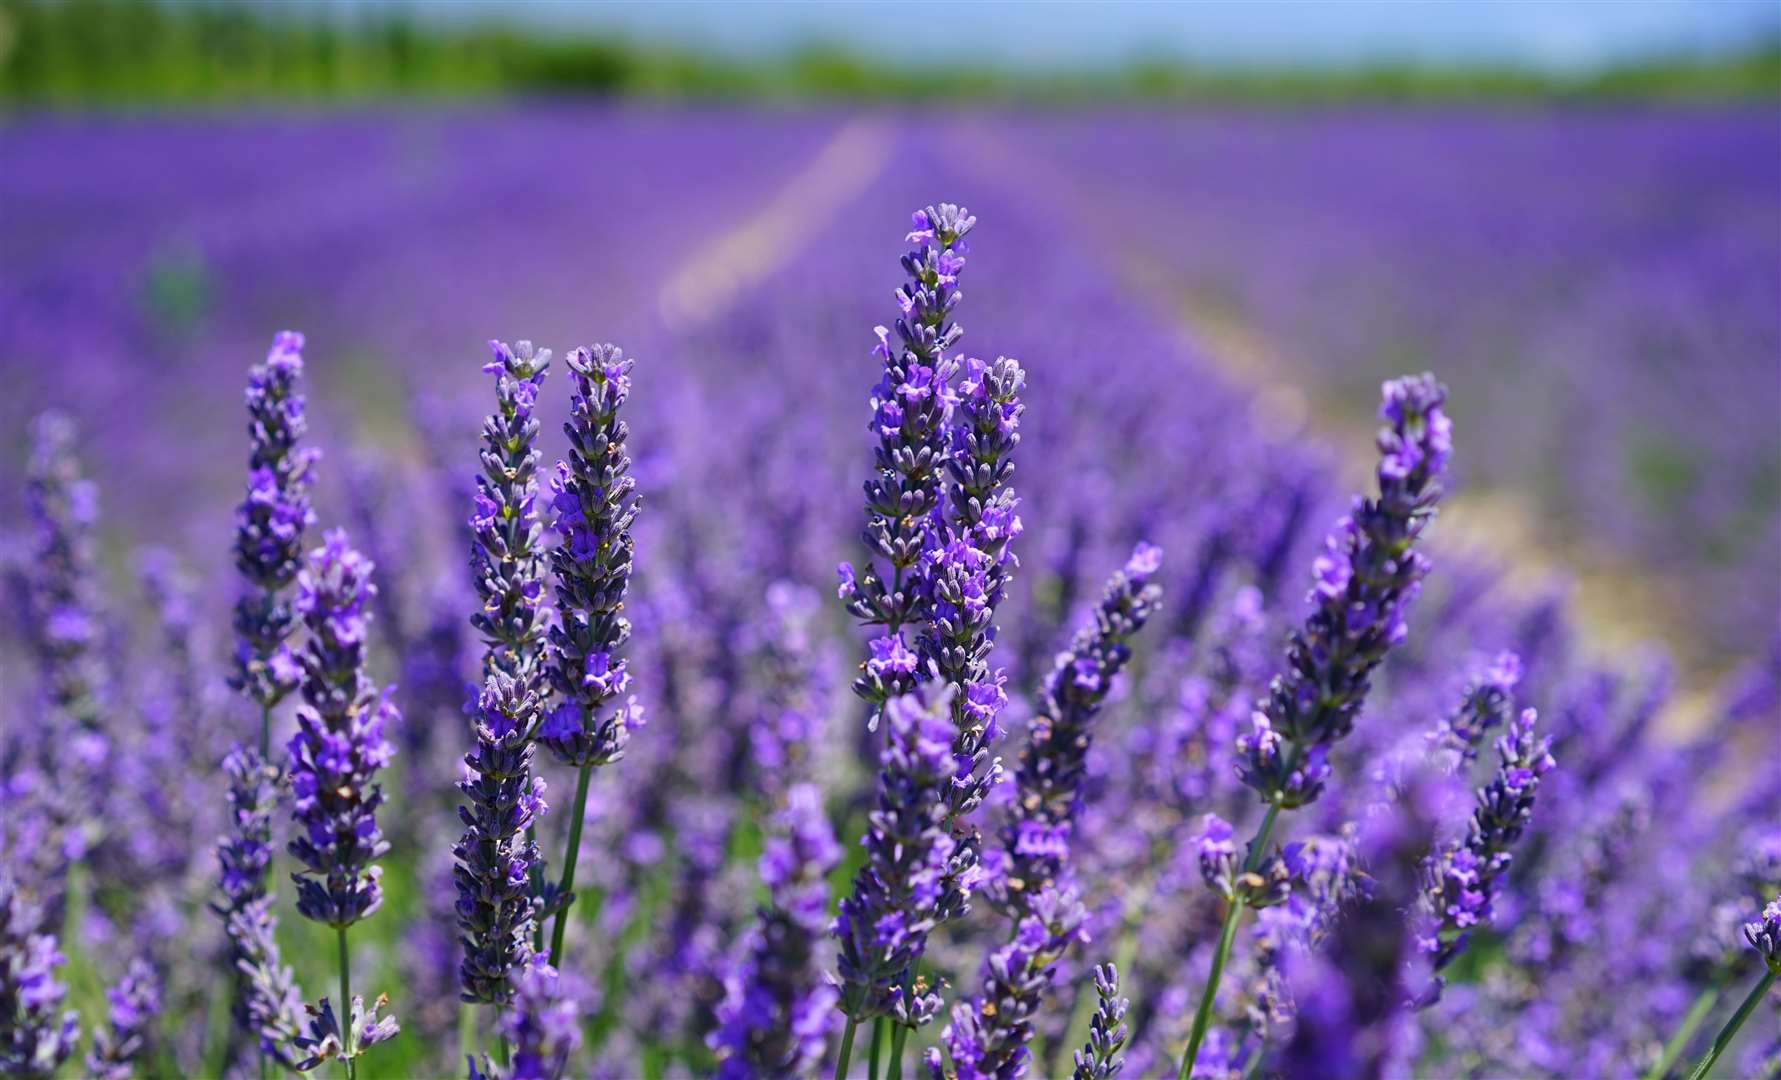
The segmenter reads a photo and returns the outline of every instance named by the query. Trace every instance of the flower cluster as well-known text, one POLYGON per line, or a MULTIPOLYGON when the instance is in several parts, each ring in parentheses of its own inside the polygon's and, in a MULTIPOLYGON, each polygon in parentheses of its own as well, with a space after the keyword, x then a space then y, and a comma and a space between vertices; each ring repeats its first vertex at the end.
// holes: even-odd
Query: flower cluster
POLYGON ((52 705, 77 726, 67 736, 86 744, 75 748, 80 757, 91 762, 102 761, 106 751, 102 727, 103 672, 99 665, 100 624, 93 595, 95 566, 93 531, 97 513, 97 488, 83 476, 74 451, 78 433, 69 418, 54 412, 41 415, 32 427, 32 450, 26 481, 28 509, 33 528, 30 555, 29 595, 33 635, 52 705))
POLYGON ((1059 655, 1046 683, 1016 775, 1016 792, 1009 820, 1002 830, 1003 849, 999 863, 992 864, 996 899, 1017 914, 1025 911, 1028 899, 1059 878, 1075 819, 1081 811, 1082 787, 1097 716, 1131 654, 1130 642, 1161 604, 1161 588, 1151 581, 1161 567, 1161 549, 1140 542, 1123 568, 1111 577, 1089 622, 1078 630, 1069 650, 1059 655))
POLYGON ((1507 723, 1513 712, 1513 695, 1524 669, 1517 653, 1506 651, 1497 656, 1485 669, 1470 680, 1458 706, 1429 733, 1428 742, 1446 756, 1454 770, 1473 761, 1484 738, 1490 731, 1507 723))
POLYGON ((308 642, 300 660, 304 673, 297 731, 289 743, 293 811, 299 834, 288 847, 305 869, 292 875, 299 889, 298 908, 305 917, 342 929, 374 913, 381 903, 380 868, 373 863, 389 849, 375 820, 384 795, 374 776, 394 754, 386 731, 401 719, 387 691, 380 693, 364 668, 373 592, 371 563, 350 547, 345 533, 335 529, 311 555, 299 578, 295 607, 308 629, 308 642))
POLYGON ((938 1000, 909 984, 909 975, 925 950, 928 934, 937 923, 945 874, 956 844, 946 830, 946 794, 958 765, 951 752, 954 730, 950 721, 952 690, 919 692, 892 699, 885 707, 887 729, 875 802, 865 839, 866 860, 855 877, 851 894, 842 901, 832 932, 839 942, 840 1009, 854 1021, 892 1014, 915 1027, 927 1021, 938 1007, 938 1000))
POLYGON ((1339 521, 1314 567, 1313 612, 1289 642, 1286 670, 1273 679, 1250 733, 1239 740, 1239 768, 1242 779, 1269 803, 1282 808, 1298 807, 1317 799, 1329 775, 1327 749, 1350 732, 1369 689, 1371 672, 1406 634, 1405 615, 1427 569, 1427 559, 1412 548, 1435 511, 1442 492, 1441 477, 1451 451, 1451 425, 1443 411, 1446 390, 1430 375, 1393 380, 1384 386, 1381 416, 1388 424, 1379 431, 1378 497, 1357 499, 1350 515, 1339 521))
POLYGON ((725 976, 725 998, 716 1010, 716 1027, 709 1040, 720 1056, 718 1075, 729 1080, 805 1075, 820 1062, 833 1023, 837 993, 818 968, 816 953, 827 911, 826 877, 840 859, 840 851, 823 810, 818 789, 805 783, 791 787, 759 863, 760 876, 769 890, 770 902, 759 910, 757 924, 743 946, 741 961, 725 976))
POLYGON ((473 1057, 469 1062, 470 1080, 559 1080, 567 1074, 572 1059, 581 1046, 582 1034, 577 1002, 564 986, 560 974, 541 957, 535 957, 514 977, 512 997, 498 1024, 500 1034, 509 1044, 511 1058, 509 1066, 503 1069, 486 1060, 479 1064, 473 1057))
POLYGON ((464 776, 457 785, 468 801, 458 809, 467 829, 455 847, 453 876, 458 892, 456 910, 463 948, 459 971, 465 1000, 498 1003, 508 999, 510 978, 529 961, 539 901, 532 895, 531 874, 541 857, 528 832, 545 811, 544 780, 532 774, 534 748, 527 734, 540 708, 537 694, 498 670, 491 674, 480 696, 474 722, 475 747, 464 758, 464 776))
POLYGON ((471 560, 472 577, 483 604, 470 620, 485 639, 483 677, 500 672, 521 682, 521 694, 529 693, 539 673, 545 606, 537 475, 540 454, 536 447, 540 425, 534 414, 551 359, 550 350, 535 350, 528 340, 511 347, 492 340, 493 360, 482 369, 496 378, 496 410, 483 421, 481 463, 469 525, 474 535, 471 560))
POLYGON ((1201 835, 1198 841, 1197 858, 1202 879, 1213 892, 1228 902, 1240 898, 1251 908, 1267 908, 1286 901, 1298 876, 1292 868, 1298 854, 1297 845, 1263 859, 1254 869, 1241 868, 1232 825, 1215 814, 1208 814, 1204 817, 1201 835))
POLYGON ((67 988, 57 980, 55 969, 65 962, 52 935, 41 932, 42 908, 22 891, 9 869, 0 869, 0 1070, 10 1076, 51 1077, 73 1052, 79 1036, 77 1015, 71 1010, 57 1014, 67 988))
POLYGON ((133 961, 122 980, 107 992, 109 1024, 95 1031, 93 1043, 85 1062, 87 1074, 97 1080, 127 1080, 138 1073, 135 1064, 143 1058, 148 1048, 150 1035, 149 1029, 161 1011, 161 990, 159 977, 147 962, 139 959, 133 961))
MULTIPOLYGON (((853 689, 872 706, 872 724, 887 700, 911 690, 918 680, 917 657, 902 635, 902 627, 925 625, 932 588, 928 563, 940 540, 948 463, 956 439, 948 427, 956 395, 952 385, 959 361, 947 354, 964 332, 951 316, 963 295, 957 286, 975 219, 958 206, 944 204, 914 213, 908 241, 916 246, 901 258, 909 280, 896 291, 900 311, 894 330, 879 326, 874 354, 883 362, 882 378, 873 391, 871 429, 877 438, 873 474, 865 486, 867 519, 863 539, 873 556, 857 575, 851 563, 839 565, 839 594, 850 612, 863 622, 883 628, 853 689)), ((994 468, 986 479, 999 486, 1006 474, 994 468)), ((1019 385, 1002 383, 1002 390, 1016 394, 1019 385)), ((1000 454, 1000 445, 984 447, 1000 454)))
MULTIPOLYGON (((1498 881, 1512 861, 1511 847, 1517 842, 1531 819, 1536 792, 1542 778, 1555 767, 1548 738, 1534 738, 1535 710, 1526 709, 1497 742, 1499 766, 1492 780, 1476 794, 1477 804, 1464 841, 1440 849, 1425 868, 1426 881, 1423 908, 1427 921, 1417 941, 1437 972, 1449 965, 1465 948, 1473 927, 1490 925, 1498 881)), ((1437 995, 1441 986, 1437 980, 1431 988, 1437 995)))
POLYGON ((559 463, 551 487, 555 526, 562 539, 551 553, 559 618, 550 630, 549 679, 562 700, 540 727, 539 738, 565 763, 577 768, 609 763, 622 756, 630 732, 642 723, 642 709, 626 695, 631 679, 618 651, 630 637, 631 623, 622 613, 635 553, 631 530, 639 505, 625 444, 629 429, 618 415, 630 392, 633 363, 611 344, 575 349, 566 359, 574 385, 570 418, 564 429, 571 443, 568 461, 559 463))
MULTIPOLYGON (((1081 927, 1086 914, 1074 893, 1045 886, 1029 900, 1012 940, 986 957, 982 977, 983 989, 975 1001, 956 1004, 943 1038, 956 1078, 1023 1076, 1031 1060, 1028 1045, 1034 1034, 1034 1022, 1056 967, 1071 942, 1086 939, 1081 927)), ((938 1049, 930 1051, 927 1061, 931 1075, 940 1079, 947 1075, 938 1049)))
POLYGON ((1744 936, 1751 946, 1759 955, 1771 974, 1781 975, 1781 895, 1763 907, 1760 920, 1746 924, 1743 929, 1744 936))
POLYGON ((1097 999, 1096 1009, 1090 1021, 1090 1031, 1086 1044, 1074 1052, 1072 1080, 1112 1080, 1120 1074, 1124 1064, 1121 1052, 1128 1038, 1128 1029, 1124 1023, 1130 1002, 1120 994, 1118 969, 1110 963, 1095 967, 1093 984, 1097 999))
POLYGON ((309 498, 312 468, 320 451, 297 446, 306 431, 305 401, 297 386, 303 370, 303 335, 289 331, 277 334, 264 364, 253 367, 246 395, 251 449, 246 496, 236 511, 235 565, 249 586, 235 607, 235 627, 238 639, 234 684, 264 708, 272 707, 295 687, 303 672, 286 645, 296 621, 285 594, 301 570, 304 530, 315 521, 309 498))

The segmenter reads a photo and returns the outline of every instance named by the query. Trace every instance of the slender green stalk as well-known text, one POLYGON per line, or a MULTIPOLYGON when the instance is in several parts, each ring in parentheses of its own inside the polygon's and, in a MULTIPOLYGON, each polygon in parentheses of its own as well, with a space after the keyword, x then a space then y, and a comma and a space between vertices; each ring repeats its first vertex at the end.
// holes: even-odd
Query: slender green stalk
POLYGON ((875 1019, 872 1035, 869 1046, 869 1080, 879 1080, 881 1059, 884 1038, 889 1022, 887 1017, 881 1016, 875 1019))
MULTIPOLYGON (((576 793, 571 810, 570 829, 559 895, 566 896, 573 886, 580 845, 585 807, 593 765, 583 765, 579 772, 576 793)), ((568 908, 567 904, 556 913, 548 960, 553 967, 558 967, 561 957, 567 922, 568 908)))
MULTIPOLYGON (((1216 951, 1178 1074, 1178 1080, 1188 1080, 1207 1030, 1220 981, 1233 944, 1238 922, 1246 905, 1240 896, 1232 900, 1225 917, 1216 951)), ((1244 872, 1251 872, 1257 868, 1280 811, 1278 803, 1271 803, 1249 847, 1243 866, 1244 872)), ((1290 756, 1286 767, 1291 770, 1290 756)))
MULTIPOLYGON (((270 723, 271 709, 269 705, 262 703, 261 714, 260 754, 262 766, 268 762, 270 751, 270 723)), ((257 1039, 255 1042, 256 1055, 258 1060, 260 1080, 269 1080, 269 1063, 263 1051, 259 1048, 257 1039)))
POLYGON ((457 1057, 460 1061, 474 1059, 477 1051, 476 1038, 476 1006, 468 1002, 461 1002, 458 1029, 459 1044, 457 1057))
POLYGON ((910 1030, 906 1025, 898 1024, 894 1030, 892 1038, 887 1076, 889 1080, 901 1080, 902 1074, 902 1057, 905 1045, 910 1030))
POLYGON ((1688 1080, 1701 1080, 1708 1075, 1713 1066, 1733 1041, 1744 1023, 1776 980, 1777 974, 1774 970, 1768 970, 1750 991, 1735 1013, 1722 1028, 1706 1056, 1698 1063, 1690 1074, 1688 1080))
MULTIPOLYGON (((537 859, 530 870, 531 888, 534 896, 540 895, 542 891, 544 868, 542 859, 537 859)), ((538 953, 543 952, 543 920, 535 920, 533 935, 533 952, 538 953)), ((529 847, 536 848, 537 838, 536 822, 527 825, 526 838, 529 847)))
POLYGON ((336 1014, 340 1025, 343 1048, 343 1057, 348 1080, 356 1080, 356 1064, 354 1056, 350 983, 350 966, 347 927, 337 927, 340 995, 340 1003, 336 1014))
POLYGON ((836 1067, 833 1076, 835 1080, 845 1080, 847 1070, 850 1060, 856 1031, 857 1023, 853 1017, 848 1017, 845 1024, 842 1040, 839 1050, 836 1067))
POLYGON ((505 1034, 497 1033, 495 1053, 497 1062, 503 1070, 509 1069, 511 1065, 511 1049, 509 1041, 505 1034))
POLYGON ((1702 990, 1693 1003, 1678 1029, 1664 1047, 1660 1059, 1644 1075, 1644 1080, 1663 1080, 1686 1048, 1695 1033, 1718 1002, 1723 992, 1723 985, 1716 982, 1702 990))

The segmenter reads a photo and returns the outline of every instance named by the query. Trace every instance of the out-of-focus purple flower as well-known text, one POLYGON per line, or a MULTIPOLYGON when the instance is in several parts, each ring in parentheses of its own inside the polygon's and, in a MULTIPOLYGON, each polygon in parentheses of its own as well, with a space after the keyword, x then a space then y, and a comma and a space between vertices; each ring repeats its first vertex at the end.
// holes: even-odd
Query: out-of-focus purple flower
POLYGON ((838 961, 841 1011, 856 1021, 893 1013, 912 1027, 925 1023, 938 1007, 938 999, 906 986, 907 976, 924 952, 929 931, 937 924, 946 871, 956 844, 945 829, 945 794, 958 766, 951 752, 954 730, 950 721, 951 687, 935 693, 914 693, 886 703, 887 739, 882 755, 876 802, 863 843, 868 854, 854 880, 851 894, 843 900, 832 931, 841 945, 838 961))
POLYGON ((1027 1045, 1034 1033, 1034 1022, 1057 965, 1072 941, 1085 939, 1081 927, 1086 914, 1074 893, 1045 886, 1026 904, 1011 941, 986 957, 982 975, 982 990, 973 1001, 956 1004, 943 1037, 952 1068, 949 1074, 932 1055, 929 1059, 930 1072, 936 1077, 954 1076, 960 1080, 1025 1076, 1031 1055, 1027 1045))
POLYGON ((532 894, 531 875, 540 858, 535 843, 528 839, 528 831, 545 810, 543 779, 532 774, 533 745, 527 734, 539 710, 537 693, 495 667, 481 694, 474 723, 475 746, 464 758, 465 774, 458 786, 468 800, 458 811, 467 829, 454 848, 454 880, 458 893, 456 912, 464 949, 459 969, 464 1000, 502 1004, 510 995, 510 978, 530 961, 538 901, 532 894))
POLYGON ((826 877, 840 859, 840 851, 823 811, 819 791, 810 784, 792 786, 760 860, 760 874, 771 895, 742 949, 741 959, 724 978, 725 997, 716 1010, 717 1027, 708 1040, 720 1056, 718 1075, 729 1080, 806 1075, 820 1062, 835 1016, 837 992, 819 969, 816 951, 825 920, 827 904, 826 877))
POLYGON ((574 386, 570 419, 563 428, 571 444, 568 461, 559 462, 551 486, 554 524, 562 540, 551 552, 559 619, 550 629, 549 679, 568 708, 559 707, 539 737, 562 762, 577 768, 606 764, 621 758, 630 732, 641 720, 641 711, 613 701, 622 698, 629 683, 625 660, 615 658, 631 634, 631 623, 622 613, 635 553, 631 530, 639 506, 625 443, 629 428, 618 415, 630 392, 633 363, 614 345, 575 349, 566 360, 574 386))
POLYGON ((236 514, 235 563, 248 587, 235 606, 235 628, 239 639, 233 683, 266 710, 294 689, 302 674, 286 643, 297 621, 285 595, 302 566, 304 530, 315 521, 308 495, 318 451, 297 446, 306 431, 305 402, 298 388, 303 368, 303 335, 289 331, 277 334, 265 362, 251 369, 246 397, 250 442, 247 493, 236 514))
POLYGON ((498 1023, 500 1034, 509 1042, 510 1065, 503 1069, 486 1060, 479 1065, 473 1058, 468 1066, 472 1080, 559 1080, 568 1074, 571 1061, 583 1044, 578 1004, 558 973, 542 956, 535 956, 514 978, 512 996, 498 1023))
POLYGON ((1069 650, 1059 655, 1050 674, 1016 774, 1016 793, 1002 837, 1007 860, 1007 875, 996 891, 996 899, 1010 907, 1018 919, 1028 899, 1059 878, 1067 850, 1067 841, 1082 804, 1082 788, 1096 720, 1119 672, 1131 658, 1131 641, 1158 608, 1162 593, 1150 579, 1160 568, 1161 550, 1141 542, 1123 569, 1112 575, 1090 620, 1077 631, 1069 650), (1022 841, 1038 832, 1058 838, 1055 844, 1038 845, 1022 841))
POLYGON ((1453 769, 1476 759, 1479 746, 1488 732, 1506 723, 1513 712, 1513 693, 1522 676, 1522 666, 1519 656, 1513 652, 1505 651, 1471 679, 1459 705, 1429 733, 1429 743, 1450 756, 1453 769))
POLYGON ((1090 1031, 1086 1044, 1074 1052, 1072 1080, 1112 1080, 1123 1070, 1124 1062, 1121 1052, 1129 1035, 1125 1020, 1130 1002, 1120 994, 1118 970, 1113 963, 1096 966, 1094 973, 1094 988, 1097 995, 1097 1008, 1090 1021, 1090 1031))
POLYGON ((95 1030, 92 1045, 85 1062, 88 1075, 99 1080, 126 1080, 138 1072, 135 1067, 149 1048, 150 1027, 161 1012, 161 991, 159 978, 150 964, 139 958, 131 962, 122 980, 106 992, 109 1008, 108 1025, 95 1030))
MULTIPOLYGON (((1511 849, 1529 823, 1539 780, 1555 767, 1548 738, 1534 738, 1535 710, 1527 709, 1498 741, 1499 766, 1492 780, 1477 793, 1477 803, 1464 841, 1445 847, 1431 858, 1427 867, 1418 943, 1437 973, 1464 951, 1473 928, 1490 924, 1499 880, 1512 861, 1511 849)), ((1431 1004, 1439 997, 1441 982, 1437 974, 1421 1004, 1431 1004)))
POLYGON ((0 1072, 23 1077, 51 1077, 74 1051, 79 1035, 77 1014, 71 1010, 57 1013, 67 989, 57 979, 54 970, 65 962, 53 935, 41 933, 42 908, 24 893, 9 868, 0 869, 0 1072))
POLYGON ((1442 491, 1440 478, 1451 449, 1450 424, 1443 411, 1445 389, 1430 375, 1393 380, 1384 385, 1381 415, 1388 423, 1378 434, 1377 498, 1357 498, 1350 516, 1340 520, 1315 568, 1311 615, 1289 642, 1286 669, 1272 681, 1251 735, 1240 740, 1239 770, 1244 781, 1267 802, 1283 808, 1299 807, 1317 798, 1329 773, 1322 754, 1351 730, 1369 689, 1371 672, 1405 635, 1405 613, 1427 569, 1426 559, 1413 548, 1434 512, 1442 491))
POLYGON ((31 429, 32 445, 25 489, 32 532, 27 578, 33 637, 51 704, 77 726, 68 735, 103 742, 101 698, 104 678, 99 655, 101 628, 95 600, 96 568, 93 533, 97 515, 97 488, 83 476, 75 451, 77 432, 71 420, 54 411, 39 416, 31 429))
POLYGON ((484 637, 484 679, 498 671, 522 682, 521 695, 529 695, 541 670, 545 593, 537 476, 540 454, 536 446, 540 425, 534 414, 538 394, 547 374, 551 356, 550 350, 535 350, 528 340, 510 347, 495 340, 489 344, 494 358, 483 370, 496 376, 496 410, 483 420, 481 462, 469 525, 475 537, 471 558, 472 576, 483 606, 470 619, 484 637))
POLYGON ((287 847, 305 868, 291 876, 298 886, 298 909, 308 918, 342 929, 374 913, 381 903, 380 868, 373 862, 388 850, 375 818, 384 796, 375 776, 394 754, 387 730, 401 719, 387 691, 379 693, 364 667, 373 592, 371 563, 350 547, 344 531, 331 531, 299 575, 295 607, 310 633, 301 661, 304 670, 297 730, 289 744, 293 814, 299 833, 287 847))

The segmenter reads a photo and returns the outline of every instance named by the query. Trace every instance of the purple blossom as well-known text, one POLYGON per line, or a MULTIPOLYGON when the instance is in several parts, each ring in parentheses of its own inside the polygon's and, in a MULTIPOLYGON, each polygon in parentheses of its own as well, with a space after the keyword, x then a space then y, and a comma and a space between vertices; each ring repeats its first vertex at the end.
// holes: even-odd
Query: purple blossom
POLYGON ((289 744, 294 819, 300 834, 289 843, 289 851, 304 867, 292 876, 298 887, 298 909, 305 917, 343 929, 375 912, 383 899, 375 860, 389 850, 374 817, 384 798, 374 776, 394 754, 387 731, 401 719, 387 691, 379 693, 364 668, 373 584, 371 563, 351 548, 343 531, 328 533, 323 547, 314 550, 299 577, 295 607, 309 630, 309 641, 301 657, 305 672, 297 732, 289 744))
POLYGON ((24 893, 9 869, 0 869, 0 1069, 9 1075, 50 1078, 73 1052, 79 1037, 78 1017, 72 1010, 57 1013, 67 990, 56 978, 56 969, 65 962, 53 935, 41 932, 42 907, 24 893))
POLYGON ((96 1030, 85 1064, 88 1075, 99 1080, 126 1080, 138 1073, 137 1064, 142 1062, 149 1048, 150 1028, 161 1012, 161 992, 160 979, 150 964, 139 958, 132 961, 122 980, 106 992, 109 1009, 107 1025, 96 1030))
POLYGON ((471 563, 472 577, 483 604, 470 620, 484 637, 483 678, 500 672, 521 682, 520 696, 530 695, 540 674, 545 631, 543 529, 539 519, 537 472, 540 454, 536 447, 540 424, 532 414, 551 359, 550 350, 534 350, 530 341, 519 341, 513 348, 497 340, 489 343, 495 359, 483 369, 496 377, 496 409, 483 420, 481 460, 470 523, 475 536, 471 563))
POLYGON ((1125 1021, 1130 1001, 1120 995, 1119 974, 1115 965, 1108 963, 1094 969, 1094 987, 1097 997, 1097 1006, 1090 1022, 1090 1031, 1086 1044, 1074 1052, 1072 1080, 1112 1080, 1123 1071, 1124 1062, 1120 1052, 1128 1039, 1128 1030, 1125 1021))
POLYGON ((497 1026, 510 1045, 510 1065, 504 1070, 485 1060, 480 1067, 473 1058, 468 1065, 472 1080, 560 1080, 568 1074, 571 1062, 583 1043, 577 999, 564 987, 562 977, 541 956, 536 956, 514 977, 512 997, 497 1026))
POLYGON ((1771 974, 1781 975, 1781 895, 1763 907, 1760 920, 1744 925, 1743 932, 1746 939, 1762 960, 1771 974))

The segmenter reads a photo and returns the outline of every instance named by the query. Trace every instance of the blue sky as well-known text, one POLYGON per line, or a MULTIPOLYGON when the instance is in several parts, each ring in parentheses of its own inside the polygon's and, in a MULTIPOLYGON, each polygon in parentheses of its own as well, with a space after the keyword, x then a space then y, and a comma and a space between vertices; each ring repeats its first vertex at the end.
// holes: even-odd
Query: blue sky
POLYGON ((1440 62, 1469 61, 1511 62, 1556 70, 1584 70, 1631 56, 1679 50, 1713 52, 1781 33, 1781 3, 1771 0, 1281 0, 1176 2, 1025 0, 797 2, 790 0, 695 0, 597 3, 584 0, 325 0, 335 10, 387 9, 398 4, 443 21, 492 18, 524 21, 543 27, 600 28, 640 39, 755 55, 820 41, 844 44, 862 54, 898 61, 990 62, 998 66, 1097 66, 1145 56, 1236 63, 1346 64, 1385 58, 1440 62))

